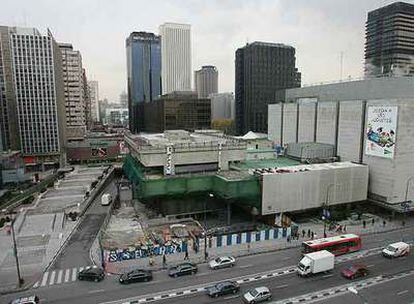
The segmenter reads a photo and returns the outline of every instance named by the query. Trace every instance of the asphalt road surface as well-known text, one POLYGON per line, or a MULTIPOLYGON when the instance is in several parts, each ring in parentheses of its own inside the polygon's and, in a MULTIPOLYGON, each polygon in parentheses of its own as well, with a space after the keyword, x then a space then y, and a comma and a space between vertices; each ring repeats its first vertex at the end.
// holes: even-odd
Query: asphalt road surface
MULTIPOLYGON (((414 229, 409 227, 402 230, 372 235, 363 237, 363 250, 356 254, 340 256, 334 270, 328 274, 324 274, 309 278, 300 278, 293 272, 287 271, 296 265, 300 257, 299 249, 295 248, 269 253, 239 258, 234 268, 212 271, 208 269, 206 264, 199 265, 199 271, 196 275, 183 277, 175 279, 168 277, 166 271, 155 272, 153 282, 122 285, 117 282, 118 276, 108 276, 100 283, 72 281, 62 284, 49 285, 18 294, 10 295, 0 298, 1 304, 22 295, 38 294, 44 303, 117 303, 132 302, 141 299, 141 303, 148 303, 142 299, 155 298, 154 303, 240 303, 240 295, 250 288, 260 286, 268 286, 272 291, 274 301, 285 299, 350 283, 339 275, 340 270, 354 260, 367 265, 371 271, 368 278, 383 275, 388 275, 414 269, 414 255, 404 258, 389 260, 382 257, 379 253, 381 247, 397 240, 412 240, 414 229), (241 286, 240 294, 216 299, 211 299, 201 291, 186 295, 186 291, 204 287, 225 279, 246 280, 241 286), (165 296, 179 291, 184 292, 184 296, 161 299, 161 295, 165 296), (263 275, 269 274, 272 272, 281 274, 262 279, 263 275)), ((395 294, 402 291, 399 298, 402 302, 393 303, 410 303, 403 300, 414 292, 414 284, 399 288, 398 283, 399 279, 371 287, 374 290, 383 286, 395 294)), ((349 294, 339 296, 334 302, 324 302, 326 303, 336 303, 337 299, 351 303, 358 303, 358 296, 349 294)), ((360 290, 362 294, 369 293, 370 288, 360 290)), ((76 243, 81 246, 87 244, 82 242, 76 243)))
MULTIPOLYGON (((98 194, 95 199, 82 217, 81 222, 77 229, 69 239, 67 244, 60 254, 51 268, 52 269, 65 269, 88 265, 92 264, 89 253, 92 244, 95 239, 97 234, 105 219, 109 206, 101 206, 101 194, 98 194)), ((105 193, 109 192, 115 194, 116 192, 115 180, 102 190, 101 193, 105 193)))

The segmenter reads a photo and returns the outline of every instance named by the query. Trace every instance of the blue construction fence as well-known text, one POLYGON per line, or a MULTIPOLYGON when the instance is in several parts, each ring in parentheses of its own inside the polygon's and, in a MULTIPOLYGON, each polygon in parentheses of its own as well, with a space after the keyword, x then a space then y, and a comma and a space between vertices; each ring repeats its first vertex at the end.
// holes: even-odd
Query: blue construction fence
POLYGON ((285 228, 275 228, 258 231, 239 233, 223 235, 216 236, 208 238, 208 247, 213 248, 236 245, 248 243, 258 242, 262 241, 271 240, 286 238, 291 235, 291 227, 285 228))

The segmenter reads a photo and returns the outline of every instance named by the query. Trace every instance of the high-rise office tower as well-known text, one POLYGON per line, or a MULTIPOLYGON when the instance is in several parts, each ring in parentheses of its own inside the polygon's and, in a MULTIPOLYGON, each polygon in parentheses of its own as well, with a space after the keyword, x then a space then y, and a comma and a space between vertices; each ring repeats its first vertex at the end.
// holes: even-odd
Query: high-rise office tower
POLYGON ((127 76, 129 119, 129 125, 131 133, 139 133, 143 128, 143 109, 142 104, 145 102, 150 102, 158 98, 161 94, 161 38, 153 33, 141 32, 133 32, 126 40, 127 62, 127 76))
POLYGON ((365 63, 365 77, 394 76, 398 76, 414 74, 414 4, 400 2, 396 2, 384 7, 369 12, 366 24, 365 63))
POLYGON ((198 98, 207 98, 211 94, 218 93, 218 71, 216 67, 211 65, 202 66, 202 68, 194 72, 194 77, 195 89, 198 94, 198 98))
POLYGON ((90 89, 88 83, 86 72, 86 71, 83 67, 82 72, 82 93, 85 106, 85 113, 86 127, 89 131, 92 125, 91 114, 91 108, 90 89))
POLYGON ((66 132, 65 103, 63 91, 62 62, 61 53, 57 44, 50 33, 43 35, 37 30, 33 28, 24 28, 0 26, 0 41, 1 51, 0 70, 2 87, 2 106, 0 119, 3 149, 20 150, 25 158, 26 166, 33 165, 35 169, 43 169, 50 165, 55 166, 63 161, 62 153, 66 142, 66 132))
POLYGON ((295 48, 283 44, 260 42, 254 42, 236 50, 235 69, 235 96, 236 118, 236 130, 238 134, 244 134, 251 130, 259 132, 267 133, 267 104, 275 102, 275 93, 277 90, 296 87, 300 87, 301 79, 301 75, 295 66, 295 48))
POLYGON ((59 47, 62 55, 63 79, 64 92, 65 98, 66 114, 67 136, 68 140, 74 140, 83 139, 86 131, 86 122, 85 103, 84 96, 82 58, 80 52, 76 50, 74 50, 72 45, 68 43, 59 43, 59 47))
POLYGON ((89 81, 88 82, 89 91, 90 105, 90 109, 91 121, 94 122, 98 122, 100 121, 99 108, 99 92, 98 81, 95 81, 91 80, 89 81))
POLYGON ((187 24, 165 23, 159 27, 159 33, 161 37, 162 79, 162 94, 167 94, 176 91, 191 91, 191 25, 187 24))

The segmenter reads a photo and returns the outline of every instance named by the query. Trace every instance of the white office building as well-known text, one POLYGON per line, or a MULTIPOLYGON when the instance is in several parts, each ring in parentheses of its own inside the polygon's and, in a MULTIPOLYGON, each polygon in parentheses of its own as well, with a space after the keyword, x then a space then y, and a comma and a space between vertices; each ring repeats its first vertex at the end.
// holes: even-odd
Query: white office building
POLYGON ((91 118, 92 122, 96 122, 100 121, 99 108, 99 92, 98 81, 88 81, 88 84, 90 92, 90 104, 91 118))
POLYGON ((162 87, 162 94, 167 94, 176 91, 191 91, 191 25, 187 24, 165 23, 159 27, 159 33, 161 36, 161 61, 162 65, 161 69, 162 87))

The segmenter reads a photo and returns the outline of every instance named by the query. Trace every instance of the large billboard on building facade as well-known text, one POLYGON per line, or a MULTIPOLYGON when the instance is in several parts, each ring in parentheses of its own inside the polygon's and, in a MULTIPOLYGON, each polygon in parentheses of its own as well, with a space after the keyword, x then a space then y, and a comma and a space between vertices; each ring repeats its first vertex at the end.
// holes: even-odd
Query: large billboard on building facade
POLYGON ((398 110, 398 106, 369 106, 367 113, 366 145, 365 150, 366 155, 378 156, 391 159, 394 158, 396 133, 398 110))

